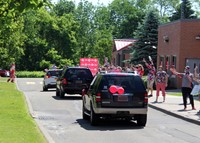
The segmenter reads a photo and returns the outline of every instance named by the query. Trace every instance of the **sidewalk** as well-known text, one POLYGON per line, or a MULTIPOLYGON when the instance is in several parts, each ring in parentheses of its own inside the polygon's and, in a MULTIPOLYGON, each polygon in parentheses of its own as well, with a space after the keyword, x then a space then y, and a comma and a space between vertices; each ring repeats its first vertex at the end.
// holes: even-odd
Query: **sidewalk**
MULTIPOLYGON (((163 101, 162 93, 160 91, 160 97, 159 95, 158 101, 159 102, 155 103, 156 97, 156 91, 153 92, 153 97, 148 98, 149 100, 149 107, 156 109, 171 115, 182 119, 196 124, 199 125, 200 125, 200 102, 198 101, 198 97, 194 97, 194 103, 196 110, 192 110, 192 108, 190 104, 189 103, 189 98, 188 101, 187 110, 183 110, 184 108, 182 96, 174 96, 167 94, 166 93, 166 97, 165 102, 161 102, 163 101)), ((180 90, 178 90, 174 92, 180 92, 180 90)))

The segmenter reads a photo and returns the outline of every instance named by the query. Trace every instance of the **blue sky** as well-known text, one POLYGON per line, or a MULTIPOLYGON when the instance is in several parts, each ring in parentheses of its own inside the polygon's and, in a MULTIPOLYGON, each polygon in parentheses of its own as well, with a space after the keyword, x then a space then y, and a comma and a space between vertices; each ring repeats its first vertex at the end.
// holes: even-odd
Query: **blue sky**
MULTIPOLYGON (((105 5, 109 5, 107 4, 111 2, 111 0, 87 0, 87 1, 92 2, 95 6, 98 2, 99 1, 100 5, 102 3, 105 5)), ((79 0, 71 0, 73 1, 77 4, 81 1, 79 0)), ((53 4, 54 3, 58 1, 59 0, 51 0, 53 4)))

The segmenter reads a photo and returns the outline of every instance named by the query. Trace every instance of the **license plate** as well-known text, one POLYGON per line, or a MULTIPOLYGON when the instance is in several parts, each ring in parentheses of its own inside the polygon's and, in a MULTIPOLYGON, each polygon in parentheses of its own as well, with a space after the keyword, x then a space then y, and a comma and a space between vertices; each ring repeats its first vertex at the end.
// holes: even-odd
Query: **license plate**
POLYGON ((81 80, 77 80, 76 83, 82 83, 82 81, 81 80))
POLYGON ((128 96, 123 96, 119 95, 118 97, 118 101, 124 102, 128 101, 128 96))

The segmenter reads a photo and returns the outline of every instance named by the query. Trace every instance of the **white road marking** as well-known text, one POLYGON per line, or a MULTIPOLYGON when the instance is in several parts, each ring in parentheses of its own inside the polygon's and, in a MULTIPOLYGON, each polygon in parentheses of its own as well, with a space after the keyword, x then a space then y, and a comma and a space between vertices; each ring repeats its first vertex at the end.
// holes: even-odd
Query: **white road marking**
POLYGON ((35 82, 26 82, 26 84, 31 85, 35 84, 35 82))

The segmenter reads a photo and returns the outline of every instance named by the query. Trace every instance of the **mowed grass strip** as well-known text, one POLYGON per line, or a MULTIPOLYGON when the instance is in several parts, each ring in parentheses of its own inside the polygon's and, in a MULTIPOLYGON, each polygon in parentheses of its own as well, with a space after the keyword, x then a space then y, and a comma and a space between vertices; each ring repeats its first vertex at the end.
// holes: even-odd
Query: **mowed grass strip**
POLYGON ((7 78, 4 78, 0 77, 0 143, 47 143, 47 142, 43 135, 40 131, 37 125, 33 119, 30 115, 28 111, 28 107, 25 100, 23 93, 17 90, 16 87, 15 83, 8 83, 6 82, 7 78))
POLYGON ((180 92, 167 92, 165 93, 173 96, 182 96, 182 93, 180 92))

